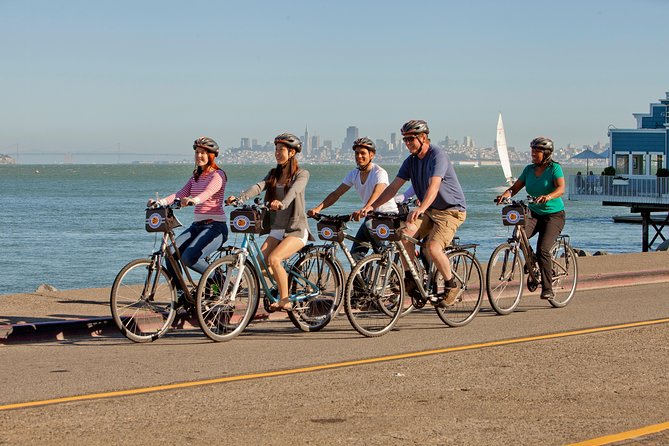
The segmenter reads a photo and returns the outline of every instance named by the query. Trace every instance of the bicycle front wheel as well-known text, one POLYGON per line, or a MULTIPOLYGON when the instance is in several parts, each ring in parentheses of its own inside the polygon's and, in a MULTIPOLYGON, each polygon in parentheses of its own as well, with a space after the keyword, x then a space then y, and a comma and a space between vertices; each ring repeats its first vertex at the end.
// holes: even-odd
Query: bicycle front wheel
MULTIPOLYGON (((447 254, 450 262, 452 275, 459 289, 459 293, 454 304, 444 307, 435 307, 440 319, 446 324, 452 327, 457 327, 465 325, 472 321, 478 312, 482 303, 484 288, 482 269, 479 262, 474 255, 467 251, 455 251, 447 254)), ((443 277, 437 272, 436 277, 438 285, 443 282, 443 277)))
POLYGON ((319 251, 312 251, 297 260, 289 272, 289 290, 297 299, 288 315, 292 323, 299 329, 305 332, 312 332, 321 330, 331 321, 339 307, 342 299, 342 290, 341 274, 338 267, 327 254, 319 251))
POLYGON ((227 341, 239 335, 246 327, 257 310, 258 302, 258 283, 252 267, 248 261, 240 268, 239 256, 231 255, 220 258, 213 262, 203 273, 197 288, 196 310, 201 329, 211 339, 218 342, 227 341))
POLYGON ((501 315, 506 315, 512 312, 518 306, 523 292, 524 274, 520 257, 516 246, 508 243, 503 243, 494 250, 487 265, 486 278, 486 288, 488 299, 494 311, 501 315))
POLYGON ((358 262, 349 275, 344 294, 344 303, 347 316, 354 329, 364 336, 371 337, 381 336, 393 328, 402 313, 404 292, 403 272, 399 266, 380 254, 373 254, 358 262))
POLYGON ((165 268, 150 259, 137 259, 124 266, 115 278, 110 295, 110 304, 113 320, 123 335, 135 342, 144 342, 153 341, 161 337, 170 327, 175 317, 176 312, 175 308, 176 294, 165 268))
POLYGON ((560 308, 566 306, 572 298, 575 293, 578 277, 578 267, 576 254, 570 246, 563 242, 557 241, 551 249, 552 265, 552 271, 553 275, 552 282, 554 297, 548 300, 553 307, 560 308))

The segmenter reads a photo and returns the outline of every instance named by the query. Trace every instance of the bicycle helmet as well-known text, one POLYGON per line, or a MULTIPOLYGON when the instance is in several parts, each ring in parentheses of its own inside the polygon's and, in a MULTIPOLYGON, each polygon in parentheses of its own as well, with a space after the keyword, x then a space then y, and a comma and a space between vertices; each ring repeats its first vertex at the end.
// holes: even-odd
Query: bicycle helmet
POLYGON ((300 153, 302 148, 302 143, 300 139, 296 136, 292 134, 288 133, 283 133, 275 137, 274 142, 275 146, 276 144, 281 143, 285 145, 289 148, 294 149, 298 153, 300 153))
POLYGON ((193 150, 195 150, 199 147, 205 149, 207 152, 215 154, 215 156, 219 156, 219 147, 217 143, 211 138, 204 136, 195 140, 193 144, 193 150))
POLYGON ((401 129, 402 135, 412 135, 424 133, 429 135, 429 128, 426 122, 422 120, 410 120, 403 125, 401 129))
POLYGON ((376 148, 374 143, 370 138, 366 137, 362 137, 357 139, 353 142, 352 148, 354 151, 356 147, 359 147, 364 148, 371 152, 376 153, 376 148))
POLYGON ((550 163, 554 148, 553 141, 546 137, 541 136, 533 139, 530 143, 530 147, 533 149, 538 149, 542 150, 544 155, 544 159, 543 163, 550 163))

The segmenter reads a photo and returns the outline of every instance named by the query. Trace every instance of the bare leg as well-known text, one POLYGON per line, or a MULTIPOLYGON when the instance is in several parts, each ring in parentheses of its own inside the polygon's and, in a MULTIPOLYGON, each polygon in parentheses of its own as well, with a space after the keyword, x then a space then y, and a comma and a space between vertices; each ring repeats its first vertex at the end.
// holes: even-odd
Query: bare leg
POLYGON ((289 257, 301 249, 304 245, 301 239, 289 236, 281 241, 269 252, 266 255, 267 262, 277 283, 280 298, 280 302, 276 306, 280 309, 290 310, 292 306, 289 301, 288 284, 288 276, 283 266, 282 262, 289 257))

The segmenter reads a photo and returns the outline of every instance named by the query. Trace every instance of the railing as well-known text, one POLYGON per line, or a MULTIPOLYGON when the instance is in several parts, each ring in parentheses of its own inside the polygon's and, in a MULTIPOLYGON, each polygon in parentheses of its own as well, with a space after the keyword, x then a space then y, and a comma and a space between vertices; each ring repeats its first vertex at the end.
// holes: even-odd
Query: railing
POLYGON ((630 177, 618 177, 599 175, 574 175, 567 178, 568 198, 575 201, 600 201, 626 203, 669 204, 669 178, 663 177, 644 177, 640 178, 630 177))

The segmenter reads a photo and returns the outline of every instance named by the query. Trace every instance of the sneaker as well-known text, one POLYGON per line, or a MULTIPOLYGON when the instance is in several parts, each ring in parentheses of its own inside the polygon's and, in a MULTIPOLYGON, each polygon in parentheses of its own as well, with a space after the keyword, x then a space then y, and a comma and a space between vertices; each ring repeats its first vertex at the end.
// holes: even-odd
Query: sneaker
POLYGON ((541 294, 541 299, 553 299, 555 296, 553 291, 551 290, 543 290, 541 294))
POLYGON ((443 308, 450 306, 456 303, 458 297, 460 292, 460 287, 453 287, 451 288, 446 288, 444 291, 443 299, 437 302, 436 306, 443 308))

